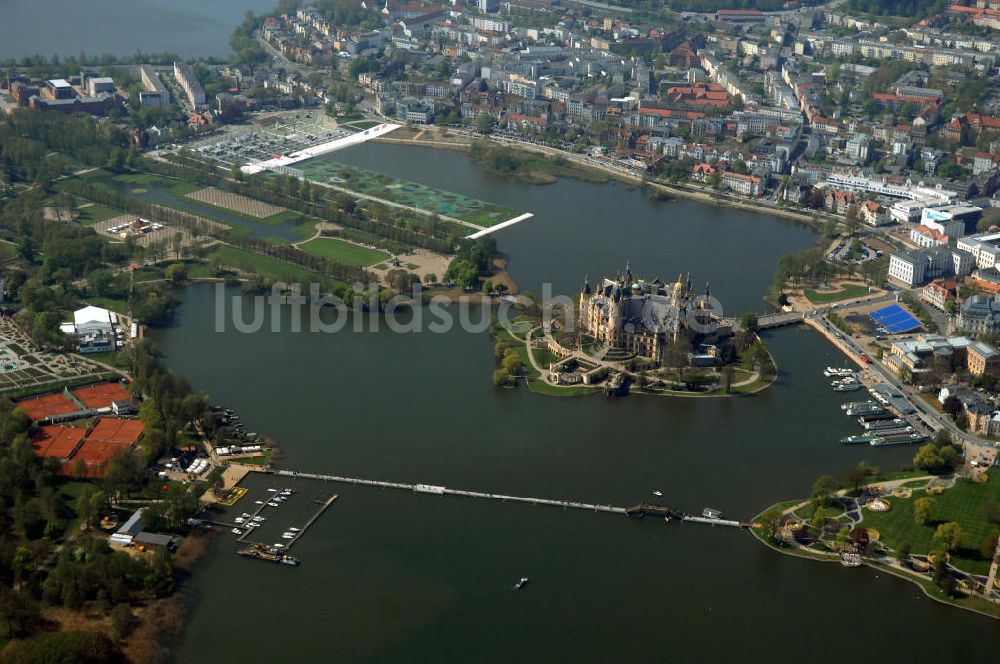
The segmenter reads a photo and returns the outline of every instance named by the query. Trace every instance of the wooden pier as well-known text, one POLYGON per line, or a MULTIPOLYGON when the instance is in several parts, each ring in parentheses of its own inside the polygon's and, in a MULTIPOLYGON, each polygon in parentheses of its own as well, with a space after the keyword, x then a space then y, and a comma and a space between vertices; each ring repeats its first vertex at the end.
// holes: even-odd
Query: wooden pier
POLYGON ((338 497, 338 495, 333 495, 320 505, 320 507, 314 515, 308 520, 288 543, 285 549, 290 549, 305 533, 308 528, 313 524, 338 497))

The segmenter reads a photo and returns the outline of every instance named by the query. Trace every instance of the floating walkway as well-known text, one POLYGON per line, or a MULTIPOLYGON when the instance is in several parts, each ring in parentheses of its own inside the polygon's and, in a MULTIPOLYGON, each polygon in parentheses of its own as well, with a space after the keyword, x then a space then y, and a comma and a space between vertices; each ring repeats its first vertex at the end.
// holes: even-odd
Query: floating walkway
POLYGON ((492 500, 503 502, 513 502, 575 509, 632 516, 663 516, 689 522, 738 527, 746 527, 750 525, 738 521, 691 516, 686 515, 670 507, 642 504, 629 508, 605 504, 599 504, 576 501, 517 496, 449 488, 444 486, 424 484, 415 484, 310 473, 287 470, 270 470, 260 469, 259 472, 282 476, 402 490, 411 492, 443 496, 447 495, 492 500))
POLYGON ((466 239, 475 240, 502 229, 526 220, 535 216, 531 213, 525 213, 521 215, 473 233, 467 236, 466 239))

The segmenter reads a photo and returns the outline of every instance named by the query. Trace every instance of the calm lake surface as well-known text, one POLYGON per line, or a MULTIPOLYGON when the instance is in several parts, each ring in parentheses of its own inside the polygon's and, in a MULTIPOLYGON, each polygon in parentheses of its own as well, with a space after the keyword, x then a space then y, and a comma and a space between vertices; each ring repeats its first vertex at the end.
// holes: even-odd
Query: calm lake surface
POLYGON ((78 56, 82 50, 91 57, 103 54, 130 55, 138 51, 145 53, 173 52, 185 58, 195 57, 224 56, 230 54, 229 35, 233 27, 241 23, 248 8, 259 14, 274 9, 275 0, 3 0, 0 4, 0 23, 3 27, 0 39, 0 59, 39 54, 45 55, 78 56))
MULTIPOLYGON (((996 622, 930 602, 911 584, 873 572, 789 558, 772 552, 738 529, 641 521, 610 515, 323 483, 254 477, 236 512, 250 511, 271 486, 294 486, 300 490, 289 504, 269 511, 263 541, 308 518, 318 501, 336 492, 340 497, 294 548, 303 563, 296 569, 240 558, 230 533, 222 533, 194 575, 190 624, 179 646, 177 662, 374 661, 774 661, 794 656, 822 662, 874 656, 887 661, 989 661, 995 653, 996 622), (511 592, 511 584, 523 575, 532 579, 525 591, 511 592)), ((215 332, 215 288, 187 288, 174 327, 151 334, 173 369, 241 414, 249 429, 273 436, 281 445, 287 469, 628 506, 663 492, 662 502, 690 512, 711 505, 733 518, 748 518, 775 501, 805 495, 818 474, 840 474, 862 459, 889 469, 905 464, 914 450, 847 447, 836 440, 858 429, 837 406, 848 398, 830 391, 821 369, 843 361, 817 334, 792 328, 768 336, 782 375, 774 387, 755 397, 726 399, 552 398, 491 387, 492 347, 487 335, 454 330, 446 334, 292 333, 286 316, 280 332, 215 332)), ((574 292, 586 272, 594 279, 630 261, 635 272, 671 275, 691 269, 698 283, 709 280, 729 312, 757 308, 779 254, 811 244, 811 231, 772 217, 683 202, 653 203, 619 185, 590 185, 569 181, 539 188, 487 177, 458 154, 392 145, 370 145, 334 156, 350 163, 536 213, 536 218, 497 234, 516 282, 535 291, 550 280, 559 292, 574 292)))

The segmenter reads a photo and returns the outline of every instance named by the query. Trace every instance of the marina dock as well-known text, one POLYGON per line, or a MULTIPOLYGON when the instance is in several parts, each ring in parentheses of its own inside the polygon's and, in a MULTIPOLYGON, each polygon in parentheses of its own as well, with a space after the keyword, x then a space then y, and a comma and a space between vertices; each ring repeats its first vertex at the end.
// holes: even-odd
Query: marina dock
POLYGON ((287 544, 285 548, 289 549, 305 534, 308 529, 333 503, 338 497, 338 495, 331 495, 320 507, 314 515, 310 518, 287 544))

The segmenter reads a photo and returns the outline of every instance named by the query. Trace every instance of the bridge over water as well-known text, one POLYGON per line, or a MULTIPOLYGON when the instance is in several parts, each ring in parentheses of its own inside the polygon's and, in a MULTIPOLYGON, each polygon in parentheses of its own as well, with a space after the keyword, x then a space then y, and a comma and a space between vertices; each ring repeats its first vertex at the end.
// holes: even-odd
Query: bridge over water
MULTIPOLYGON (((758 315, 758 329, 760 330, 796 324, 804 321, 806 317, 800 312, 779 312, 775 313, 758 315)), ((739 318, 724 318, 725 322, 729 323, 734 331, 738 331, 742 330, 739 318)))

